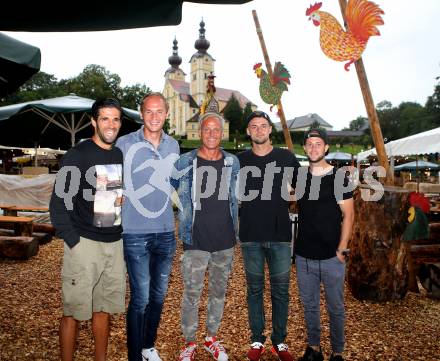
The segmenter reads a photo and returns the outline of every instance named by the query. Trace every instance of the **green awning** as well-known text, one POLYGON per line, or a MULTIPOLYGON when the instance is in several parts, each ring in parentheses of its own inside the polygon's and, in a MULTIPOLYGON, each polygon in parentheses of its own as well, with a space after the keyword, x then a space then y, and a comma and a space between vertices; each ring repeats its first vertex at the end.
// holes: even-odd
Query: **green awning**
MULTIPOLYGON (((90 137, 94 132, 90 124, 91 116, 91 108, 94 100, 71 94, 67 96, 38 100, 0 107, 0 144, 4 145, 25 147, 32 146, 36 143, 46 147, 68 149, 82 138, 90 137)), ((143 122, 140 118, 139 112, 128 108, 123 108, 123 120, 120 135, 126 134, 140 128, 143 122)))
POLYGON ((0 34, 0 96, 4 96, 15 91, 26 81, 33 75, 39 71, 41 62, 41 53, 39 48, 20 41, 1 33, 0 34))

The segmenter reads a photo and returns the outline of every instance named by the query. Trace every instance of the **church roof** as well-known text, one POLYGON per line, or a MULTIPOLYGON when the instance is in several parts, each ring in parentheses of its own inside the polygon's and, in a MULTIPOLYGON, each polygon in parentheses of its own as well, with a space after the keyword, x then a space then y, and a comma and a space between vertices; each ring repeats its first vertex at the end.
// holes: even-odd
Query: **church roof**
MULTIPOLYGON (((228 89, 216 87, 216 91, 215 96, 218 101, 222 101, 227 102, 231 96, 233 94, 238 101, 241 107, 244 108, 249 101, 254 105, 250 100, 237 90, 228 89)), ((181 95, 183 94, 190 96, 190 83, 184 81, 178 80, 174 80, 170 79, 169 81, 174 90, 181 95)))
POLYGON ((217 87, 215 95, 218 100, 227 102, 230 99, 231 95, 235 95, 234 96, 238 101, 241 107, 244 108, 249 101, 252 105, 254 105, 249 99, 240 92, 236 90, 221 88, 217 87))

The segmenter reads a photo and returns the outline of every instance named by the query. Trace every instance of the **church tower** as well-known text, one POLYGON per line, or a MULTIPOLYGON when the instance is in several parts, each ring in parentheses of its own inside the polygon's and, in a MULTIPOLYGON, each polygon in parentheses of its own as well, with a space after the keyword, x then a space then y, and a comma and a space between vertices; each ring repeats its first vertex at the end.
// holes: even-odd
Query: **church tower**
POLYGON ((178 42, 176 38, 175 38, 173 42, 173 48, 172 46, 173 51, 172 55, 168 58, 168 61, 171 67, 166 70, 165 75, 164 75, 166 79, 180 80, 183 81, 185 80, 185 74, 179 67, 179 66, 182 62, 182 58, 178 55, 178 45, 177 47, 178 42))
POLYGON ((190 80, 190 92, 199 107, 201 105, 204 99, 206 92, 208 77, 210 74, 214 72, 214 62, 215 60, 207 51, 211 43, 205 38, 205 24, 203 20, 200 23, 199 36, 194 45, 197 52, 193 54, 190 60, 191 67, 190 80))
POLYGON ((185 83, 185 74, 179 66, 182 62, 182 58, 178 54, 178 42, 176 37, 173 42, 173 50, 172 54, 168 59, 170 66, 166 71, 164 75, 165 79, 165 86, 163 92, 163 94, 169 105, 169 112, 168 114, 170 126, 170 134, 176 134, 180 135, 185 133, 185 120, 188 115, 187 104, 181 101, 179 93, 175 91, 171 83, 185 83))

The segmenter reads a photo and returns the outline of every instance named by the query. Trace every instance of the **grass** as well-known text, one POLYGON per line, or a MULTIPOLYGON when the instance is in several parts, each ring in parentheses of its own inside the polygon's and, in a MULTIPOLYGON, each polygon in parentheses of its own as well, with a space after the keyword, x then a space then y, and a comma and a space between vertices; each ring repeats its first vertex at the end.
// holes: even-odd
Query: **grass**
MULTIPOLYGON (((336 152, 336 151, 349 153, 352 154, 356 154, 362 151, 362 150, 366 150, 364 146, 356 144, 352 145, 348 144, 349 145, 344 145, 338 148, 336 145, 330 145, 330 152, 336 152)), ((191 140, 183 139, 181 142, 181 147, 190 149, 197 148, 200 144, 200 140, 191 140)), ((231 141, 222 141, 221 146, 226 150, 230 149, 235 150, 235 143, 231 141)), ((304 152, 301 144, 294 143, 294 147, 293 150, 295 154, 304 154, 304 152)), ((238 149, 247 149, 251 147, 250 141, 240 141, 238 149)), ((275 144, 275 146, 280 147, 285 147, 285 144, 275 144)))

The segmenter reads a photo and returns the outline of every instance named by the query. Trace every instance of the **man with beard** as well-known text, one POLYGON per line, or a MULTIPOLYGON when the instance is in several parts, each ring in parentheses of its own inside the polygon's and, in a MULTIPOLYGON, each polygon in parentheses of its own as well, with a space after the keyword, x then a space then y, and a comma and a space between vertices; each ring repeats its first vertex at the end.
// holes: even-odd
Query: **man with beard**
POLYGON ((252 142, 252 149, 238 154, 241 169, 240 174, 240 193, 241 201, 239 235, 247 283, 247 297, 249 324, 251 331, 251 346, 247 354, 249 361, 258 361, 264 350, 265 337, 264 333, 265 323, 263 302, 264 284, 264 269, 267 262, 270 277, 272 310, 272 328, 271 341, 273 346, 271 351, 282 361, 293 361, 292 357, 285 342, 289 300, 289 288, 291 265, 291 248, 292 231, 288 208, 289 203, 288 190, 288 185, 292 183, 293 175, 299 164, 294 154, 287 150, 273 147, 269 138, 272 129, 271 120, 266 113, 259 111, 249 114, 247 132, 252 142))
POLYGON ((296 194, 302 194, 297 201, 298 206, 299 230, 298 237, 295 243, 295 260, 298 289, 304 309, 308 346, 301 360, 306 361, 320 361, 324 360, 320 345, 320 284, 323 283, 330 324, 330 341, 332 349, 330 361, 343 361, 342 354, 344 347, 344 323, 345 319, 344 304, 344 286, 346 257, 348 253, 347 245, 352 231, 354 215, 352 188, 347 179, 343 169, 337 170, 325 161, 325 156, 329 148, 326 131, 317 127, 305 133, 304 142, 304 150, 309 160, 310 167, 304 177, 298 176, 296 194))
POLYGON ((106 360, 111 314, 125 312, 125 268, 121 235, 122 229, 119 208, 122 195, 122 152, 113 145, 121 126, 122 109, 118 101, 110 98, 96 101, 92 106, 92 124, 94 131, 92 138, 79 143, 68 151, 62 159, 50 203, 50 216, 58 236, 64 240, 64 252, 62 272, 62 284, 63 316, 61 320, 59 333, 62 361, 73 360, 78 330, 79 321, 92 319, 92 328, 95 345, 95 360, 106 360))

